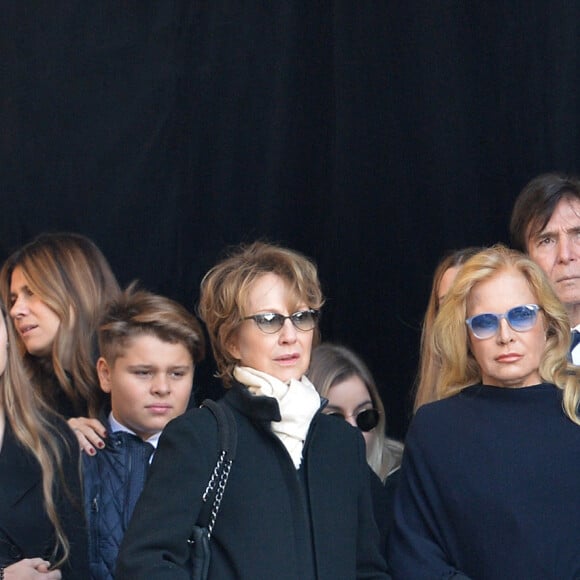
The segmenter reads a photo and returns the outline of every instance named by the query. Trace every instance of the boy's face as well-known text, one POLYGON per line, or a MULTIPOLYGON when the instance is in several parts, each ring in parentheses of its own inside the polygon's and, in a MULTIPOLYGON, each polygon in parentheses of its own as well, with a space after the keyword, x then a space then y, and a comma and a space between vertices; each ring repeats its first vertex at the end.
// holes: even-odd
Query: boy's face
POLYGON ((111 395, 112 412, 116 420, 145 440, 163 429, 170 420, 186 411, 192 388, 194 367, 191 355, 183 344, 165 342, 152 335, 144 334, 132 339, 111 367, 102 356, 97 363, 97 368, 101 389, 111 395))

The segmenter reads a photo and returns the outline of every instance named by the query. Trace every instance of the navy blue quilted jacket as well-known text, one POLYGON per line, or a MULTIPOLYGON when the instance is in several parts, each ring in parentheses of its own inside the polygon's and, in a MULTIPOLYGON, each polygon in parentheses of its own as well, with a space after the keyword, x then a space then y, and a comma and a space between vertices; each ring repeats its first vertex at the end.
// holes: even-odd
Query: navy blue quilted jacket
POLYGON ((84 486, 85 509, 89 528, 89 557, 91 580, 113 580, 115 565, 120 544, 137 501, 143 488, 150 457, 154 447, 149 443, 144 442, 136 436, 123 432, 110 433, 110 426, 105 449, 91 457, 83 452, 84 486))

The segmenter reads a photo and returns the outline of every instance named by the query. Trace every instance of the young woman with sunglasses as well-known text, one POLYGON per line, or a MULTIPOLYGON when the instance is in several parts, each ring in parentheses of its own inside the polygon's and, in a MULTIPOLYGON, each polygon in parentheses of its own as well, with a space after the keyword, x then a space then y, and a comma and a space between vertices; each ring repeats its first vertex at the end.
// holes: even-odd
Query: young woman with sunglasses
POLYGON ((434 351, 441 357, 441 371, 436 385, 440 400, 419 408, 408 432, 388 551, 395 578, 425 578, 446 577, 551 579, 580 578, 580 520, 577 507, 580 494, 580 382, 577 368, 568 363, 567 356, 570 334, 567 314, 542 270, 526 256, 499 245, 476 254, 464 264, 435 321, 431 340, 434 351))
MULTIPOLYGON (((225 580, 232 578, 295 580, 307 578, 387 578, 385 561, 379 550, 379 537, 372 511, 369 473, 362 436, 344 422, 321 414, 321 398, 305 375, 309 365, 312 346, 318 339, 318 313, 324 301, 314 263, 295 251, 258 242, 237 248, 207 273, 202 282, 199 312, 206 325, 220 376, 228 390, 220 404, 232 410, 238 431, 237 454, 232 466, 211 539, 210 578, 225 580)), ((217 424, 207 409, 195 409, 170 423, 163 433, 146 483, 121 547, 116 573, 117 580, 152 577, 175 580, 190 578, 190 552, 187 542, 202 505, 202 497, 218 455, 217 424)))
POLYGON ((403 448, 402 444, 385 436, 386 428, 386 421, 384 409, 378 390, 368 367, 353 351, 343 346, 323 342, 313 350, 308 376, 321 396, 329 400, 323 412, 343 419, 361 431, 366 443, 367 462, 383 484, 390 474, 392 474, 399 468, 403 448))
POLYGON ((384 546, 392 518, 392 503, 396 487, 403 449, 403 445, 397 441, 386 437, 386 418, 381 398, 372 375, 366 364, 351 350, 343 346, 324 342, 313 350, 308 376, 321 396, 327 399, 328 403, 324 408, 323 413, 342 419, 360 430, 365 440, 367 461, 376 476, 372 478, 372 488, 375 517, 381 534, 382 545, 384 546))

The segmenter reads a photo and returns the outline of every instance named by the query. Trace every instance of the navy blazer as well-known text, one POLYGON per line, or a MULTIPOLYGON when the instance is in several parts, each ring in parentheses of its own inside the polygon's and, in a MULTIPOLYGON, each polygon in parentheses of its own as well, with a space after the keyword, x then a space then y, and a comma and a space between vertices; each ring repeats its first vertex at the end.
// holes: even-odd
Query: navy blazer
MULTIPOLYGON (((53 562, 57 559, 51 554, 56 540, 53 527, 45 511, 43 500, 41 469, 35 458, 20 445, 15 436, 7 419, 3 442, 0 452, 0 566, 6 566, 25 558, 41 557, 53 562)), ((58 426, 68 443, 68 447, 63 443, 63 471, 70 497, 58 486, 56 496, 56 507, 61 524, 70 544, 71 552, 69 562, 61 568, 63 579, 73 579, 84 580, 88 579, 87 544, 87 535, 81 498, 79 463, 79 447, 76 439, 64 421, 57 420, 58 426)))

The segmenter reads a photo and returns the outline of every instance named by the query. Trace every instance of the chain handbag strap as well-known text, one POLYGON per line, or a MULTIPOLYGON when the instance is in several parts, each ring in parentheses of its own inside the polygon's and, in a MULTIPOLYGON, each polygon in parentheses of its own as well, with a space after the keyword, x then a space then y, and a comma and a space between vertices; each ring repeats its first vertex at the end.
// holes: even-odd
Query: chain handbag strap
POLYGON ((221 503, 228 479, 232 464, 232 459, 222 462, 222 469, 215 494, 210 520, 208 524, 208 538, 211 537, 213 529, 221 503))
POLYGON ((220 439, 220 453, 201 500, 206 504, 209 498, 213 495, 213 501, 207 525, 207 535, 209 539, 212 534, 223 497, 237 448, 237 430, 234 416, 227 405, 220 405, 211 399, 206 399, 201 405, 207 407, 214 415, 218 424, 218 431, 220 439))

